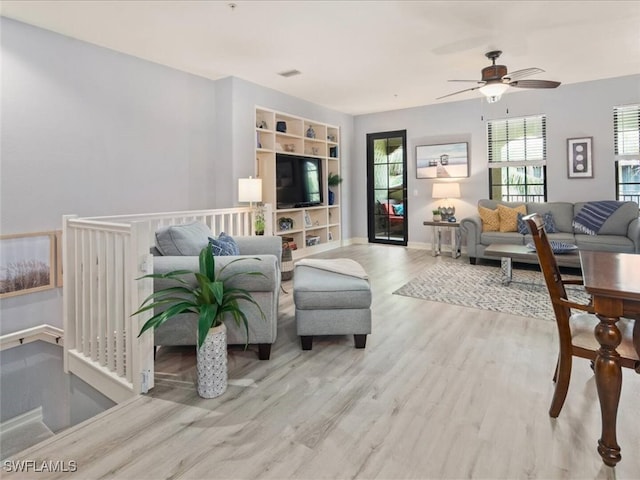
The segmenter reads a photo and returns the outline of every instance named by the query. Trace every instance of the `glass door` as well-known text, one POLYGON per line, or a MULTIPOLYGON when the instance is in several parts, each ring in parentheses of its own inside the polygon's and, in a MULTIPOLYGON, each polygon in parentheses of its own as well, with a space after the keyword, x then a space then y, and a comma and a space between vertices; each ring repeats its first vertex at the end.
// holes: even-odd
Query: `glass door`
POLYGON ((368 213, 368 236, 370 242, 402 245, 407 246, 408 218, 406 164, 407 160, 406 147, 406 130, 387 132, 367 134, 368 213))

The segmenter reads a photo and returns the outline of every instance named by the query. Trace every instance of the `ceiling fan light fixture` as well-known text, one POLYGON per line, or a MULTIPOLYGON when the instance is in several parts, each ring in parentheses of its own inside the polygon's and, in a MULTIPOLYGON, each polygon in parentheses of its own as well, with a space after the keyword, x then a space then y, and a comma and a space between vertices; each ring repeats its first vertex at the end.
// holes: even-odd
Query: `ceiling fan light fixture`
POLYGON ((479 91, 488 98, 497 97, 497 98, 494 102, 500 99, 501 95, 509 88, 509 85, 505 83, 488 83, 481 87, 480 87, 479 91))

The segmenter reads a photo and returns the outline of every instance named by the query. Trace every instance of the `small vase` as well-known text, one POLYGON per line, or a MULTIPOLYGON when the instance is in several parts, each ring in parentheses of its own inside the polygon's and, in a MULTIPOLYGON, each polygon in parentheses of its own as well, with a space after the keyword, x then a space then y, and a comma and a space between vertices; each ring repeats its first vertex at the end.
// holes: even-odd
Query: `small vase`
POLYGON ((204 398, 214 398, 225 392, 227 387, 227 349, 226 326, 222 324, 217 327, 210 329, 202 346, 197 349, 197 364, 198 394, 204 398))
POLYGON ((335 201, 335 195, 333 191, 329 190, 328 193, 328 204, 330 205, 334 205, 335 201))
POLYGON ((442 221, 442 219, 441 215, 433 215, 433 220, 434 222, 438 222, 442 221))
POLYGON ((312 126, 309 126, 306 132, 306 135, 308 138, 315 139, 316 135, 314 130, 312 126))

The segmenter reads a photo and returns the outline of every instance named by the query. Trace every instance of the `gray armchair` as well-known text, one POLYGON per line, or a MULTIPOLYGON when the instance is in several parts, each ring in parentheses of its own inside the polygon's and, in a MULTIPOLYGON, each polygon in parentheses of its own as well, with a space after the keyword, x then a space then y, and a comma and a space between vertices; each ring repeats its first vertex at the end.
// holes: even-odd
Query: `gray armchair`
MULTIPOLYGON (((240 287, 249 291, 262 310, 267 319, 263 319, 255 306, 247 302, 244 309, 249 325, 249 345, 258 345, 258 354, 261 361, 270 359, 271 345, 275 342, 277 334, 278 308, 280 285, 280 261, 282 249, 281 237, 275 236, 266 236, 244 237, 234 237, 240 251, 240 256, 215 256, 216 271, 238 258, 245 257, 249 260, 234 263, 225 269, 225 276, 240 272, 261 272, 264 276, 238 276, 229 281, 229 285, 240 287)), ((154 273, 164 273, 180 269, 198 271, 198 252, 208 244, 208 237, 212 235, 206 226, 200 223, 168 227, 156 232, 156 250, 164 256, 154 256, 154 273)), ((155 346, 197 345, 197 315, 189 313, 180 315, 169 320, 154 330, 154 342, 155 346)), ((232 321, 226 321, 228 345, 246 345, 246 329, 239 327, 232 321)), ((171 280, 154 279, 154 291, 173 285, 171 280)), ((195 278, 187 276, 187 280, 195 284, 195 278)))

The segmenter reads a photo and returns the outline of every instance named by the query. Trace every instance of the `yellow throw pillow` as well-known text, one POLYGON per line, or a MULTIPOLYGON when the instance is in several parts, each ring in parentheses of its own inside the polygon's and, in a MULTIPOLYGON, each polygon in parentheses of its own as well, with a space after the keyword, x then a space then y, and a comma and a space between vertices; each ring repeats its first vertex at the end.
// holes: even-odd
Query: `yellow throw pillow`
POLYGON ((499 222, 499 232, 518 232, 518 222, 517 224, 518 213, 525 215, 527 214, 525 205, 521 205, 517 207, 513 208, 508 207, 503 205, 498 205, 497 209, 500 217, 499 222))
POLYGON ((478 209, 482 222, 482 231, 484 232, 499 231, 500 223, 500 219, 498 210, 491 210, 491 209, 479 206, 478 209))

